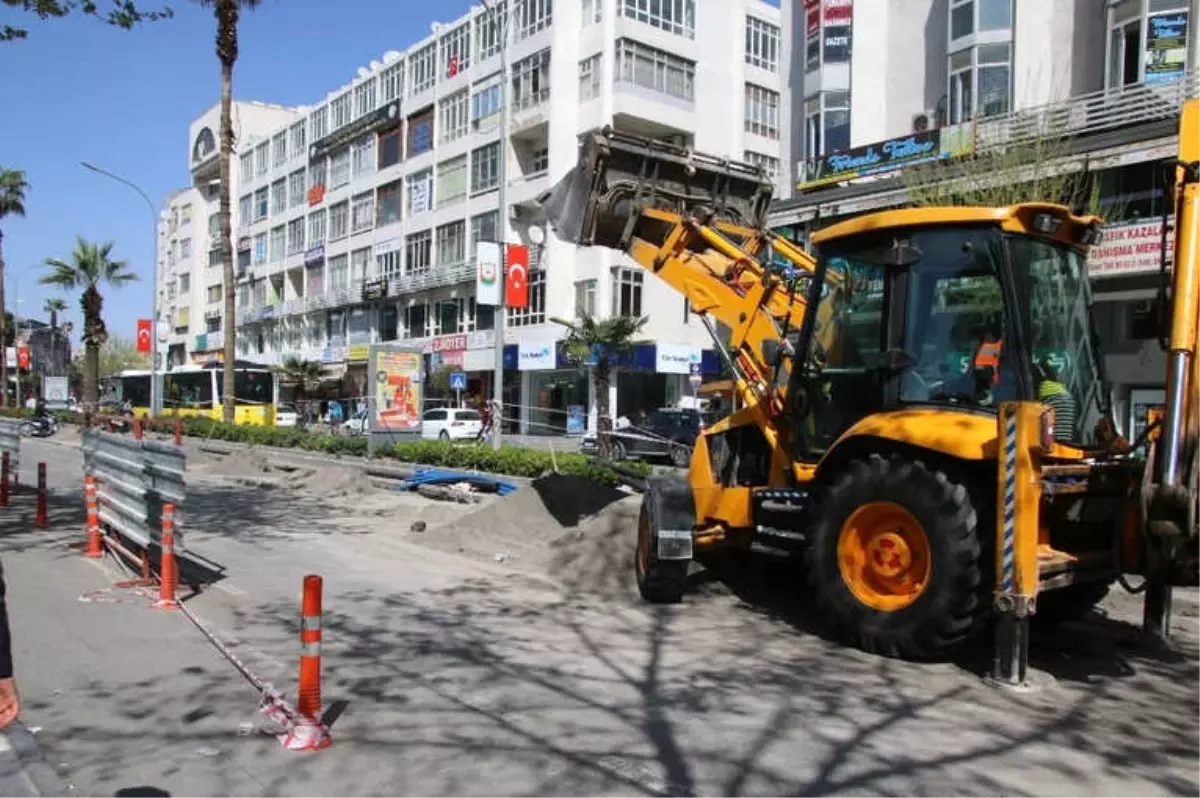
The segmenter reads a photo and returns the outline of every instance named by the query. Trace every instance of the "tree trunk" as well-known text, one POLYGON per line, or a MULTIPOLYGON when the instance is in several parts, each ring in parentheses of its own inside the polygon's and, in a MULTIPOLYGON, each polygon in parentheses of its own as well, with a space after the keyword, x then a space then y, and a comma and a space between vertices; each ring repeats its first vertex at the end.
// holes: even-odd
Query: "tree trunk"
POLYGON ((100 346, 88 340, 85 344, 85 355, 83 381, 83 411, 85 428, 90 427, 92 418, 95 412, 98 399, 98 381, 100 357, 100 346))
MULTIPOLYGON (((235 416, 236 303, 236 275, 232 240, 230 176, 234 139, 234 132, 231 117, 233 60, 222 58, 221 71, 220 144, 219 167, 221 172, 219 189, 220 245, 224 284, 223 377, 222 395, 223 419, 226 423, 233 423, 235 416)), ((218 18, 218 41, 230 36, 236 37, 236 16, 231 27, 225 16, 218 18)))
MULTIPOLYGON (((8 402, 7 334, 6 325, 6 319, 4 311, 5 305, 5 265, 2 252, 0 250, 0 350, 4 350, 0 354, 0 408, 7 408, 8 402)), ((2 246, 2 234, 0 234, 0 246, 2 246)))
POLYGON ((602 460, 611 460, 613 451, 612 440, 613 425, 609 401, 609 390, 610 370, 608 365, 598 365, 593 368, 593 375, 596 391, 597 417, 597 455, 602 460))

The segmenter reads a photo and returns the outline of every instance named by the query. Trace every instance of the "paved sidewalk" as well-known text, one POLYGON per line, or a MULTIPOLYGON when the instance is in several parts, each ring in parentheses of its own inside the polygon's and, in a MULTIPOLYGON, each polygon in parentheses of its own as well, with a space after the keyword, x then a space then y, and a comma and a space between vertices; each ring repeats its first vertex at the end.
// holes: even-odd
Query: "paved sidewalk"
POLYGON ((0 732, 0 796, 63 796, 68 794, 66 785, 45 761, 34 736, 22 722, 18 720, 0 732))

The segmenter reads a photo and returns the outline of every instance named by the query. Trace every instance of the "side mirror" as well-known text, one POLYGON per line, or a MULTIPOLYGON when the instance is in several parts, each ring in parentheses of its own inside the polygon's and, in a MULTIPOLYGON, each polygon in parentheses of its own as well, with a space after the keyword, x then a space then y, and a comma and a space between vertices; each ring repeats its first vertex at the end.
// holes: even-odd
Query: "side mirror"
POLYGON ((782 346, 780 342, 776 340, 767 339, 762 342, 761 347, 761 352, 763 360, 768 366, 773 368, 779 365, 782 355, 782 346))

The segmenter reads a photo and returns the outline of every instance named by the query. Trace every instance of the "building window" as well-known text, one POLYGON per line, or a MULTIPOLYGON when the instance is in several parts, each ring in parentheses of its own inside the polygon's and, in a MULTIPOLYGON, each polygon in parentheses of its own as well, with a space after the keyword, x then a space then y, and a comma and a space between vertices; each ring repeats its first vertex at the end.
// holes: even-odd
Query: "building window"
POLYGON ((639 269, 623 268, 613 269, 612 316, 641 317, 642 313, 642 295, 644 272, 639 269))
POLYGON ((535 106, 548 100, 550 91, 549 69, 550 61, 550 50, 547 49, 519 61, 514 66, 511 80, 512 84, 513 110, 521 110, 535 106))
POLYGON ((316 142, 327 136, 329 131, 328 124, 328 106, 321 106, 312 113, 309 118, 312 142, 316 142))
POLYGON ((439 121, 440 141, 444 143, 452 141, 465 136, 468 131, 469 97, 469 90, 464 89, 439 101, 439 121))
POLYGON ((430 231, 426 230, 406 236, 405 245, 405 260, 406 264, 405 273, 409 275, 424 274, 430 270, 432 253, 432 239, 430 231))
POLYGON ((1134 84, 1141 80, 1142 51, 1141 47, 1142 11, 1140 0, 1124 0, 1113 5, 1109 10, 1109 45, 1107 79, 1107 88, 1113 88, 1134 84))
POLYGON ((304 218, 298 218, 291 221, 287 224, 286 237, 286 248, 288 256, 299 254, 303 252, 305 248, 305 222, 304 218))
POLYGON ((286 235, 286 229, 283 224, 274 228, 270 231, 269 254, 269 260, 273 263, 281 261, 285 255, 286 235))
POLYGON ((266 233, 259 233, 253 237, 253 262, 255 265, 266 263, 268 256, 268 242, 266 233))
POLYGON ((471 173, 470 190, 472 195, 495 189, 499 184, 499 170, 500 142, 494 142, 471 151, 471 173))
POLYGON ((529 275, 528 287, 529 301, 527 308, 507 308, 507 318, 509 326, 526 326, 545 323, 546 319, 545 302, 545 278, 544 273, 541 269, 531 268, 529 275))
POLYGON ((695 63, 661 50, 627 39, 618 39, 616 50, 615 82, 638 86, 691 102, 694 98, 695 63))
POLYGON ((841 151, 849 147, 850 129, 849 92, 833 91, 823 93, 806 101, 805 108, 806 121, 805 152, 807 158, 813 158, 828 153, 841 151))
POLYGON ((252 151, 239 155, 239 181, 243 183, 249 183, 253 178, 253 156, 252 151))
POLYGON ((269 167, 269 142, 265 141, 257 145, 254 150, 255 166, 255 176, 261 176, 267 174, 269 167))
POLYGON ((306 131, 305 122, 301 121, 292 125, 290 129, 290 157, 295 158, 304 156, 306 153, 306 131))
POLYGON ((403 182, 398 180, 379 187, 377 191, 377 220, 376 225, 380 227, 399 222, 401 218, 401 201, 403 182))
POLYGON ((475 38, 478 54, 478 60, 482 61, 498 54, 500 49, 502 32, 501 21, 506 15, 508 11, 508 3, 503 0, 494 6, 492 11, 486 11, 475 18, 475 38))
POLYGON ((548 146, 536 146, 531 150, 530 163, 530 167, 527 176, 532 176, 542 174, 548 171, 549 161, 548 146))
POLYGON ((402 252, 398 249, 376 254, 376 274, 381 277, 388 278, 399 277, 402 273, 402 252))
POLYGON ((256 191, 254 195, 254 221, 257 222, 266 218, 268 214, 269 200, 269 192, 268 188, 264 186, 256 191))
POLYGON ((377 81, 375 77, 370 77, 354 89, 355 115, 356 118, 366 115, 373 111, 377 106, 377 81))
POLYGON ((601 54, 596 54, 579 62, 579 100, 583 101, 598 97, 600 92, 600 86, 601 54))
POLYGON ((462 201, 467 197, 467 180, 468 160, 466 154, 441 162, 437 168, 437 181, 436 192, 438 207, 447 207, 462 201))
POLYGON ((385 69, 381 74, 382 100, 386 103, 402 98, 404 83, 404 64, 402 60, 385 69))
POLYGON ((978 117, 1001 115, 1010 110, 1011 68, 1011 46, 1007 43, 978 45, 953 53, 949 56, 948 119, 952 125, 978 117))
POLYGON ((427 168, 406 176, 406 213, 410 216, 432 210, 433 204, 433 173, 431 168, 427 168))
POLYGON ((779 59, 780 31, 778 26, 748 15, 745 24, 745 47, 744 58, 746 64, 774 73, 778 73, 779 59))
POLYGON ((272 160, 274 168, 282 166, 286 163, 288 155, 287 146, 287 136, 286 132, 280 132, 273 137, 272 142, 272 160))
POLYGON ((288 197, 287 194, 287 179, 280 179, 271 183, 271 212, 275 214, 283 213, 287 208, 288 197))
POLYGON ((431 43, 413 54, 409 60, 409 72, 411 83, 410 97, 432 89, 436 82, 437 77, 436 60, 436 43, 431 43))
POLYGON ((190 292, 190 274, 183 274, 178 276, 178 289, 180 294, 184 295, 190 292))
POLYGON ((290 174, 288 178, 288 192, 289 206, 295 208, 303 205, 306 201, 305 180, 305 172, 303 168, 290 174))
POLYGON ((439 60, 447 78, 452 78, 468 68, 470 64, 470 26, 465 23, 442 37, 439 43, 439 60))
POLYGON ((779 139, 779 97, 778 93, 750 83, 745 85, 744 118, 744 128, 745 132, 771 139, 779 139))
POLYGON ((762 168, 766 176, 774 181, 778 176, 780 162, 779 158, 747 150, 744 153, 744 160, 748 163, 762 168))
POLYGON ((189 259, 191 255, 191 242, 190 238, 185 238, 180 240, 179 245, 180 259, 182 260, 189 259))
POLYGON ((328 240, 332 242, 340 240, 348 236, 349 216, 349 201, 344 201, 329 207, 328 234, 328 240))
POLYGON ((499 241, 498 226, 498 211, 491 211, 472 217, 470 221, 470 244, 473 252, 476 244, 482 241, 487 242, 494 242, 499 241))
POLYGON ((375 134, 368 134, 355 141, 352 146, 352 177, 357 178, 374 173, 375 164, 375 134))
POLYGON ((477 128, 483 126, 486 121, 498 116, 500 109, 500 86, 498 81, 490 86, 477 90, 471 99, 471 120, 477 128))
POLYGON ((181 206, 179 212, 179 224, 181 227, 190 224, 192 217, 192 207, 190 203, 181 206))
POLYGON ((207 287, 207 300, 209 304, 213 304, 220 303, 223 298, 223 285, 218 283, 207 287))
POLYGON ((407 156, 410 158, 431 150, 434 144, 433 132, 434 116, 434 109, 430 107, 425 110, 408 118, 407 156))
POLYGON ((466 227, 463 219, 438 227, 436 231, 437 257, 438 266, 455 266, 466 262, 466 227))
POLYGON ((401 158, 402 128, 396 128, 385 133, 381 133, 379 137, 379 169, 384 169, 400 163, 401 158))
MULTIPOLYGON (((343 255, 335 256, 328 260, 328 289, 332 292, 343 292, 347 290, 348 286, 348 256, 344 254, 343 255)), ((335 336, 331 335, 331 342, 335 336)))
POLYGON ((693 39, 695 34, 695 0, 618 0, 621 16, 641 22, 671 33, 693 39))
POLYGON ((315 246, 324 242, 326 238, 326 210, 318 210, 308 215, 308 240, 309 246, 315 246))
POLYGON ((331 190, 339 188, 348 184, 350 180, 350 152, 349 148, 343 148, 330 157, 330 178, 328 188, 331 190))
POLYGON ((312 188, 319 186, 324 187, 326 182, 327 163, 324 158, 310 164, 308 168, 309 182, 309 187, 312 188))
POLYGON ((601 22, 602 18, 602 0, 582 0, 582 9, 581 18, 582 26, 584 27, 601 22))
POLYGON ((369 269, 371 258, 371 249, 367 247, 356 250, 351 253, 350 260, 351 278, 355 285, 360 285, 370 276, 369 269))
MULTIPOLYGON (((238 207, 238 216, 239 226, 243 227, 251 223, 253 208, 253 199, 252 195, 248 194, 239 198, 238 207)), ((213 226, 210 222, 210 236, 215 234, 213 230, 213 226)), ((220 218, 215 215, 210 217, 210 221, 215 218, 220 218)))
POLYGON ((354 197, 352 201, 351 220, 351 232, 355 234, 373 229, 375 211, 374 204, 374 192, 369 192, 354 197))
POLYGON ((552 25, 552 0, 515 0, 514 12, 512 23, 515 27, 515 37, 518 41, 526 38, 552 25))
POLYGON ((575 311, 577 315, 592 317, 596 316, 597 306, 597 282, 594 278, 576 281, 575 286, 575 311))
POLYGON ((419 339, 429 336, 428 324, 430 320, 426 303, 422 300, 408 306, 404 310, 404 322, 400 337, 408 339, 419 339))
POLYGON ((333 99, 329 104, 330 114, 330 127, 331 131, 337 131, 351 121, 351 96, 348 90, 341 95, 333 99))
POLYGON ((1009 30, 1012 26, 1012 0, 951 0, 949 8, 949 37, 952 42, 978 32, 1009 30))

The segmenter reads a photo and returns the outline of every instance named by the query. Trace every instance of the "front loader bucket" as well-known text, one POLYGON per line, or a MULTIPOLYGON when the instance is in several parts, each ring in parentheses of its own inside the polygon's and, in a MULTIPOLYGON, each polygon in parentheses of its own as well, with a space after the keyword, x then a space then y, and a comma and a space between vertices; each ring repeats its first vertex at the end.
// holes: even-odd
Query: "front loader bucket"
POLYGON ((549 223, 559 238, 577 245, 625 249, 634 222, 644 208, 655 208, 679 213, 712 216, 712 221, 725 221, 757 229, 764 228, 774 186, 758 166, 698 154, 671 144, 606 128, 602 132, 588 134, 581 143, 579 163, 549 191, 538 199, 549 223))

